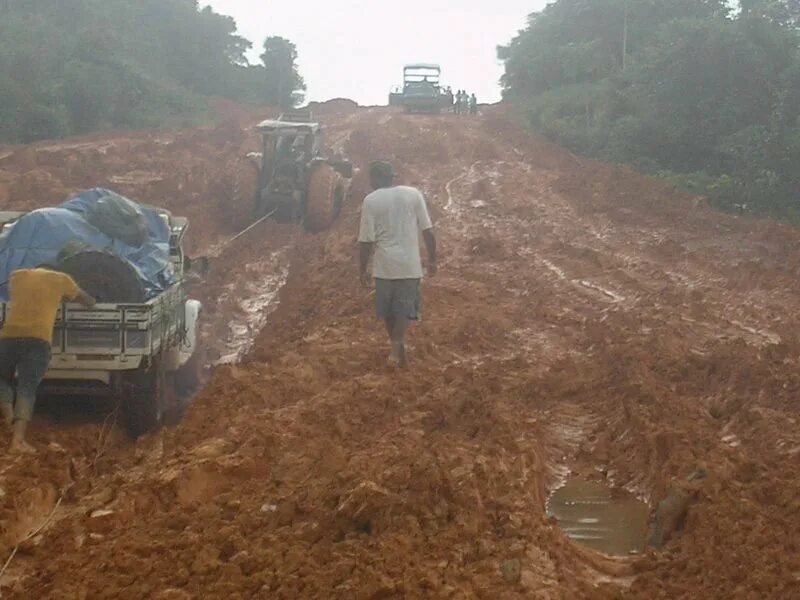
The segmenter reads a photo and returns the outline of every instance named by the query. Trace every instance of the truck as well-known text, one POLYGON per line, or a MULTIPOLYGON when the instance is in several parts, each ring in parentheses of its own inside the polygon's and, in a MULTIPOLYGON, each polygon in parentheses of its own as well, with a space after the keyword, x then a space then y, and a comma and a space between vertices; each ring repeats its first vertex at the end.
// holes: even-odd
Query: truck
POLYGON ((452 95, 442 90, 440 83, 441 68, 438 64, 424 63, 407 64, 403 70, 403 84, 401 88, 395 87, 390 94, 389 101, 389 106, 401 106, 409 113, 416 112, 439 113, 444 109, 448 109, 452 104, 452 95))
MULTIPOLYGON (((104 278, 113 286, 124 288, 131 275, 131 266, 107 251, 85 249, 72 255, 60 269, 73 275, 79 285, 92 294, 92 283, 99 292, 94 292, 98 302, 91 310, 70 302, 63 303, 58 312, 52 338, 52 356, 50 367, 40 388, 40 393, 58 395, 104 396, 118 399, 129 434, 135 437, 157 428, 169 417, 178 414, 185 404, 185 399, 199 384, 202 365, 199 349, 198 327, 202 304, 187 297, 186 274, 204 261, 193 263, 185 254, 183 244, 190 223, 186 218, 173 216, 168 210, 152 208, 169 230, 169 260, 175 273, 169 286, 147 299, 136 298, 136 302, 111 302, 103 297, 103 285, 97 286, 104 278), (92 281, 82 281, 80 269, 71 273, 68 265, 93 265, 92 281)), ((0 235, 9 233, 28 212, 0 211, 0 235)), ((8 305, 0 299, 0 328, 5 321, 8 305)))

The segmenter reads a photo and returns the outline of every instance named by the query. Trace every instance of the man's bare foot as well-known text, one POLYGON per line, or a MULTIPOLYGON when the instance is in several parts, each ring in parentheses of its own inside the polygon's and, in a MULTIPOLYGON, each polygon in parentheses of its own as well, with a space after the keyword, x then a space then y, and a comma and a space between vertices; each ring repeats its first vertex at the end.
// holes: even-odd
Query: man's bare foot
POLYGON ((10 454, 27 455, 31 455, 36 454, 36 449, 31 445, 27 442, 23 440, 13 440, 9 449, 10 454))
POLYGON ((405 345, 401 343, 398 349, 398 356, 397 363, 398 367, 403 368, 407 368, 408 365, 407 360, 407 356, 406 352, 405 345))
POLYGON ((5 402, 0 402, 0 414, 5 424, 10 425, 13 423, 14 417, 14 413, 13 404, 5 402))
POLYGON ((390 353, 388 358, 388 362, 390 366, 397 367, 399 364, 400 359, 399 344, 395 342, 391 342, 390 353))

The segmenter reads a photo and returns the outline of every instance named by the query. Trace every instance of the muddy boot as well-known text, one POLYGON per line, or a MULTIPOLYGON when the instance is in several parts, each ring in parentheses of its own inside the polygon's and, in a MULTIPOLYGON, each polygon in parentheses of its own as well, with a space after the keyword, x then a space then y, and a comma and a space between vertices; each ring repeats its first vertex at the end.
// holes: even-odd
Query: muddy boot
POLYGON ((36 450, 29 443, 25 441, 25 431, 27 426, 27 422, 22 420, 18 420, 14 422, 12 440, 9 451, 13 454, 35 454, 36 450))

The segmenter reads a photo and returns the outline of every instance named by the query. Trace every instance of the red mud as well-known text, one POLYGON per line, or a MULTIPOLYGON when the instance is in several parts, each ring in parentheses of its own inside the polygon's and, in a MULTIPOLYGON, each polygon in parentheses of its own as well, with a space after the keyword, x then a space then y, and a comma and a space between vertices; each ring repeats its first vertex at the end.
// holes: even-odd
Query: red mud
MULTIPOLYGON (((60 496, 63 502, 42 534, 24 543, 1 581, 3 592, 14 598, 382 598, 393 597, 520 598, 787 598, 800 596, 798 367, 798 232, 782 225, 721 215, 701 201, 631 172, 581 159, 525 134, 496 108, 481 118, 403 116, 378 108, 328 116, 331 143, 362 166, 374 156, 395 160, 404 180, 425 189, 443 248, 439 276, 424 284, 424 320, 412 331, 412 371, 396 372, 386 368, 384 335, 372 316, 370 292, 358 286, 354 255, 359 201, 366 189, 363 171, 357 175, 353 197, 333 230, 314 237, 271 224, 221 257, 218 270, 202 288, 209 310, 208 337, 222 336, 234 309, 220 289, 247 290, 247 283, 270 272, 264 259, 288 261, 288 279, 249 355, 240 364, 218 367, 180 426, 127 445, 115 429, 105 444, 101 419, 58 427, 45 417, 32 428, 41 456, 31 460, 0 459, 4 554, 48 517, 60 496), (545 516, 546 496, 569 470, 631 489, 654 507, 677 490, 690 500, 664 548, 627 559, 611 559, 573 546, 545 516)), ((98 183, 136 171, 161 174, 164 202, 197 220, 195 247, 208 247, 225 233, 213 184, 218 151, 247 143, 241 131, 188 131, 170 139, 171 153, 152 137, 109 138, 105 155, 96 148, 23 151, 0 161, 0 183, 11 174, 14 206, 29 207, 60 199, 61 189, 98 183), (16 187, 41 186, 59 197, 24 195, 16 187)), ((158 183, 142 183, 143 175, 126 194, 156 202, 158 183)))

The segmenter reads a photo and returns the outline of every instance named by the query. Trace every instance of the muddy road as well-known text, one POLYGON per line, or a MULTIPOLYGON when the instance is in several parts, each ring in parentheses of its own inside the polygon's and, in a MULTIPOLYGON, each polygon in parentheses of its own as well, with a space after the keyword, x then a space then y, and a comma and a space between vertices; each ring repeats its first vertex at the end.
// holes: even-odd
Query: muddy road
MULTIPOLYGON (((782 225, 718 214, 696 199, 626 170, 584 160, 523 133, 499 108, 477 118, 415 116, 335 105, 323 110, 330 143, 363 167, 373 157, 393 160, 404 183, 420 186, 428 200, 442 248, 439 276, 424 282, 424 320, 411 332, 410 371, 389 369, 382 327, 373 319, 370 292, 359 286, 355 256, 359 203, 367 189, 363 171, 356 176, 351 199, 333 230, 313 237, 284 226, 266 224, 222 257, 195 293, 207 304, 204 337, 212 351, 208 382, 179 426, 129 443, 114 425, 111 408, 83 407, 83 412, 45 405, 32 428, 33 442, 42 449, 34 460, 0 456, 3 558, 19 548, 0 579, 3 595, 14 598, 785 598, 800 596, 798 370, 798 232, 782 225), (546 514, 547 498, 571 475, 627 490, 642 499, 662 522, 664 545, 636 555, 612 558, 574 545, 546 514)), ((56 202, 64 191, 118 180, 123 193, 190 213, 197 252, 213 247, 237 229, 225 192, 226 165, 249 141, 240 121, 211 130, 88 140, 81 149, 33 147, 0 158, 0 200, 12 207, 56 202)))

